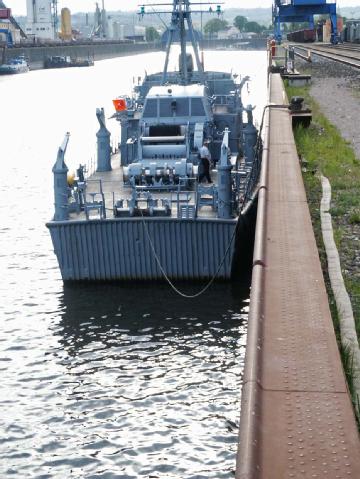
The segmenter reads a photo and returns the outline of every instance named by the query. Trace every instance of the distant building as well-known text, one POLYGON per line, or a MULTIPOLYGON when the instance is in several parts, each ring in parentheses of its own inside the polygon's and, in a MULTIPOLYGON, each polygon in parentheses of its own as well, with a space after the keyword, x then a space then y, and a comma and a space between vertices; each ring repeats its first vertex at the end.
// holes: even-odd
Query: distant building
POLYGON ((234 27, 227 28, 229 29, 219 31, 218 34, 217 38, 220 39, 224 40, 225 39, 240 39, 242 38, 242 34, 240 33, 238 28, 234 27))
POLYGON ((20 30, 15 27, 10 21, 11 20, 2 19, 4 20, 0 20, 0 30, 4 30, 4 32, 0 32, 0 44, 7 43, 7 34, 5 30, 10 32, 12 38, 12 42, 15 44, 20 42, 20 30))
POLYGON ((144 41, 146 33, 146 28, 141 26, 133 25, 124 25, 117 21, 114 21, 111 26, 112 26, 112 30, 111 35, 112 38, 118 40, 131 40, 144 41))
POLYGON ((49 40, 53 40, 56 38, 54 24, 54 20, 52 10, 53 0, 27 0, 27 18, 25 32, 29 37, 33 37, 34 39, 49 40))

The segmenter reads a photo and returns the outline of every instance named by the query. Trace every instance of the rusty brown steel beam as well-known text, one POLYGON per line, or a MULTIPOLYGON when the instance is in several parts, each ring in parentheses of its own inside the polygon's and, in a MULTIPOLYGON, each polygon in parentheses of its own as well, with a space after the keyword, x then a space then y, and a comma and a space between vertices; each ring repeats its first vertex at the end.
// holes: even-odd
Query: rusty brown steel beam
MULTIPOLYGON (((269 135, 266 143, 259 199, 248 331, 248 337, 242 396, 240 431, 236 475, 237 479, 325 478, 360 478, 360 441, 333 328, 319 257, 313 231, 292 130, 290 113, 285 109, 269 108, 269 135)), ((287 103, 280 75, 271 75, 270 100, 274 104, 287 103)))

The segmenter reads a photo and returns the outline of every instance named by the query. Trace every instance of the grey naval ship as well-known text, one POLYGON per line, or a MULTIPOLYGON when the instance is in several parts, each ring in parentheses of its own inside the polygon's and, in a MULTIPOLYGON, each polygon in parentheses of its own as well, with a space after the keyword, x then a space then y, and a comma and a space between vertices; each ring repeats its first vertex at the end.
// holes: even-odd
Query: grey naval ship
MULTIPOLYGON (((241 79, 232 73, 204 70, 199 51, 198 38, 192 24, 190 0, 172 0, 171 24, 168 28, 165 60, 162 72, 147 75, 129 96, 118 97, 114 102, 115 110, 114 116, 120 124, 121 136, 118 155, 111 155, 110 134, 106 127, 104 110, 99 108, 96 112, 100 127, 97 136, 97 168, 95 173, 87 174, 85 166, 80 165, 75 177, 69 177, 65 157, 69 133, 59 148, 53 171, 54 179, 55 212, 52 220, 47 223, 61 272, 64 281, 96 280, 205 279, 230 279, 232 274, 235 256, 241 255, 243 247, 239 233, 245 217, 256 197, 262 150, 260 135, 253 123, 252 105, 242 105, 241 92, 249 78, 245 75, 241 79), (211 183, 201 183, 203 163, 200 153, 204 150, 204 143, 212 156, 211 183), (175 41, 180 43, 179 67, 177 71, 168 71, 170 49, 175 41), (187 53, 187 40, 191 45, 193 54, 187 53)), ((140 15, 144 14, 145 7, 141 7, 140 15)))

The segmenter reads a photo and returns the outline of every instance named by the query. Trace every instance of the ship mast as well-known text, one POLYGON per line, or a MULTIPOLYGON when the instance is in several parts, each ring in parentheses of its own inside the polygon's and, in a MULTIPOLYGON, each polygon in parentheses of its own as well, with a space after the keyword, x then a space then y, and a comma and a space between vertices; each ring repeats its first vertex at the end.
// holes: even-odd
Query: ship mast
MULTIPOLYGON (((168 35, 166 49, 166 54, 162 78, 162 84, 167 84, 168 68, 170 52, 172 44, 177 40, 177 35, 179 36, 181 49, 179 65, 180 67, 180 75, 181 83, 186 85, 189 81, 189 74, 187 66, 187 56, 186 51, 187 35, 191 42, 194 53, 197 68, 200 77, 200 81, 204 81, 204 72, 202 63, 200 59, 198 43, 194 31, 191 14, 191 0, 173 0, 172 5, 171 19, 171 23, 168 29, 168 35)), ((141 6, 140 15, 145 15, 145 5, 141 6)), ((221 12, 220 5, 217 4, 216 12, 219 16, 221 12)), ((207 3, 212 6, 213 2, 205 2, 197 5, 203 5, 207 3)), ((152 13, 170 13, 168 12, 157 12, 153 11, 152 13)), ((171 4, 152 4, 155 5, 171 5, 171 4)), ((198 13, 204 13, 201 9, 198 13)), ((208 12, 212 12, 211 7, 208 12)))
POLYGON ((182 0, 178 0, 179 16, 180 37, 181 53, 181 71, 180 73, 184 84, 187 84, 188 80, 188 74, 186 52, 186 46, 187 40, 186 35, 185 22, 184 20, 186 12, 184 11, 185 9, 182 0))
POLYGON ((188 74, 186 53, 187 31, 188 30, 194 52, 197 68, 201 75, 204 73, 202 64, 200 59, 197 41, 196 41, 192 23, 190 5, 190 0, 173 0, 173 7, 171 20, 171 24, 169 28, 169 32, 166 49, 166 56, 164 65, 162 83, 165 84, 167 80, 167 77, 169 58, 171 47, 176 37, 176 33, 179 34, 181 50, 180 57, 180 66, 181 64, 180 72, 182 83, 187 85, 188 81, 188 74), (187 29, 186 31, 185 20, 187 24, 187 29))

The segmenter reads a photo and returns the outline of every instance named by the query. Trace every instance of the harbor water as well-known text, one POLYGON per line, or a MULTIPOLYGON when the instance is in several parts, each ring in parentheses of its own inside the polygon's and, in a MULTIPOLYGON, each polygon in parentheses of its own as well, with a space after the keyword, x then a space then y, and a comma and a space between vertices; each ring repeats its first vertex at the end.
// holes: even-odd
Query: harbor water
MULTIPOLYGON (((71 133, 66 159, 71 169, 94 158, 97 123, 95 113, 96 107, 104 107, 107 119, 113 114, 112 99, 119 95, 128 93, 146 68, 149 73, 161 70, 164 56, 162 52, 98 61, 94 67, 35 71, 21 75, 0 77, 1 106, 0 127, 0 152, 1 164, 0 187, 0 376, 0 477, 35 478, 232 478, 234 472, 239 420, 241 385, 245 349, 249 288, 248 282, 214 284, 206 293, 194 300, 185 299, 175 294, 166 283, 138 284, 96 284, 64 286, 45 224, 53 214, 53 181, 51 169, 66 131, 71 133)), ((244 100, 257 105, 255 116, 259 121, 266 98, 266 53, 257 51, 205 51, 205 68, 231 71, 253 78, 244 100)), ((203 284, 179 284, 186 293, 196 292, 203 284)), ((108 127, 117 141, 119 129, 114 120, 108 120, 108 127)))

